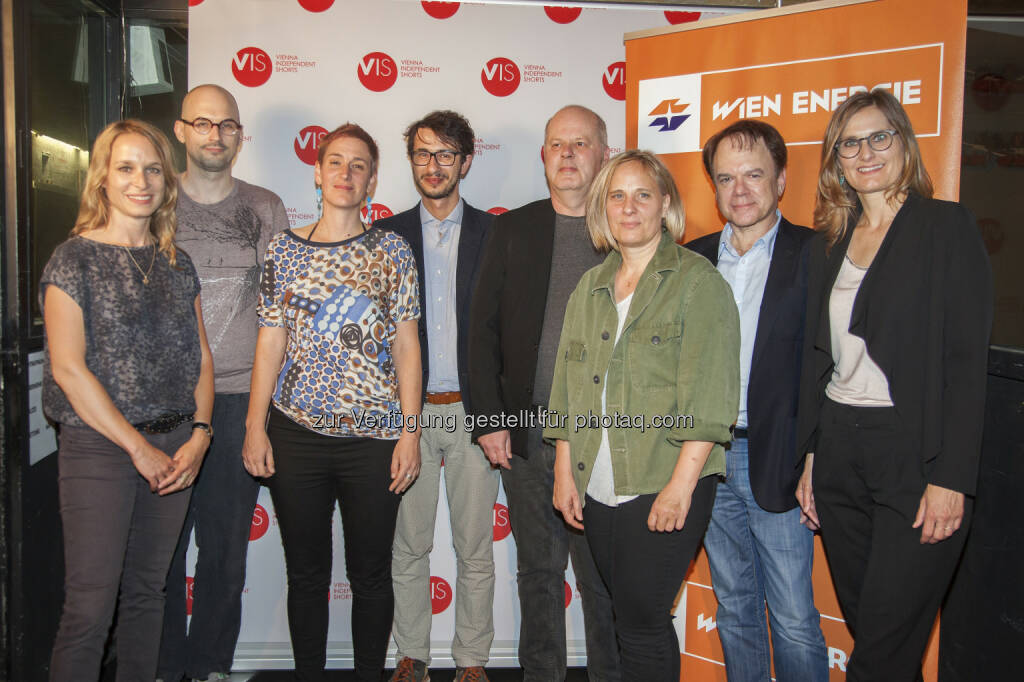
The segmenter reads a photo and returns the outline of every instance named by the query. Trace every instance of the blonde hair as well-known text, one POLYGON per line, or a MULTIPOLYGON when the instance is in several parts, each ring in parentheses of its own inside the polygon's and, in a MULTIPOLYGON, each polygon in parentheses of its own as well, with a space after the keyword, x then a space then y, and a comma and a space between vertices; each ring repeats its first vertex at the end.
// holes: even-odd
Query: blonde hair
POLYGON ((178 191, 177 177, 174 169, 172 149, 166 136, 153 125, 137 119, 126 119, 109 124, 98 136, 93 146, 90 162, 77 216, 71 235, 78 235, 88 231, 105 227, 110 219, 109 199, 103 186, 106 182, 113 145, 116 139, 123 134, 140 134, 152 143, 160 162, 165 183, 163 201, 151 217, 149 229, 157 243, 159 251, 166 256, 171 265, 176 264, 176 248, 174 242, 176 227, 175 207, 178 191))
POLYGON ((840 137, 851 119, 856 113, 873 106, 880 110, 901 140, 903 149, 903 168, 894 188, 886 192, 886 199, 890 200, 911 191, 929 199, 933 193, 932 183, 922 160, 919 146, 907 114, 896 98, 885 89, 877 89, 870 92, 858 92, 846 100, 836 109, 827 126, 822 146, 821 166, 818 180, 814 222, 815 227, 826 234, 828 249, 842 240, 848 228, 860 211, 860 202, 856 192, 844 179, 836 148, 840 137))
POLYGON ((651 151, 634 149, 623 152, 615 156, 600 170, 591 186, 587 198, 586 222, 593 245, 599 250, 605 252, 611 249, 619 250, 618 242, 612 235, 607 219, 606 203, 610 184, 615 171, 624 164, 632 162, 639 162, 655 182, 661 194, 669 196, 669 205, 663 218, 663 228, 667 229, 677 242, 682 239, 685 228, 685 210, 671 173, 659 158, 651 151))

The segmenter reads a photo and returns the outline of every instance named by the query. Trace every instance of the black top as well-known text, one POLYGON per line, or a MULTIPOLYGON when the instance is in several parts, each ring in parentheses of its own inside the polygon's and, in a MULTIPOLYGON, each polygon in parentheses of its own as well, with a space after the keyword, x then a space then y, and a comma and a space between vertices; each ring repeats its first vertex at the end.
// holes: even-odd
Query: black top
MULTIPOLYGON (((484 252, 479 281, 472 301, 469 354, 469 376, 473 400, 473 410, 477 417, 473 438, 507 428, 501 415, 518 416, 520 412, 531 409, 538 350, 547 298, 554 234, 555 212, 549 199, 541 199, 496 217, 484 252)), ((515 454, 526 458, 527 430, 523 427, 511 428, 511 450, 515 454)))
MULTIPOLYGON (((990 263, 972 213, 958 203, 923 198, 911 193, 895 217, 864 278, 854 302, 849 331, 864 340, 868 352, 887 378, 893 404, 911 439, 911 450, 920 456, 927 483, 970 494, 975 492, 984 415, 988 347, 993 313, 993 295, 990 263)), ((856 215, 843 240, 826 253, 823 235, 812 247, 808 299, 808 313, 801 388, 798 440, 801 454, 816 450, 818 416, 833 369, 828 310, 829 295, 852 236, 856 215)))
MULTIPOLYGON (((171 266, 165 255, 154 252, 155 245, 128 249, 76 236, 59 245, 45 267, 40 281, 40 306, 44 304, 47 285, 54 285, 69 295, 82 310, 86 346, 85 355, 86 367, 94 374, 120 412, 131 423, 144 422, 169 413, 191 413, 195 411, 194 391, 200 375, 201 351, 194 303, 201 287, 190 257, 179 249, 176 266, 171 266), (148 285, 142 280, 152 261, 148 285)), ((53 377, 47 345, 43 382, 43 411, 56 422, 84 426, 53 377)))

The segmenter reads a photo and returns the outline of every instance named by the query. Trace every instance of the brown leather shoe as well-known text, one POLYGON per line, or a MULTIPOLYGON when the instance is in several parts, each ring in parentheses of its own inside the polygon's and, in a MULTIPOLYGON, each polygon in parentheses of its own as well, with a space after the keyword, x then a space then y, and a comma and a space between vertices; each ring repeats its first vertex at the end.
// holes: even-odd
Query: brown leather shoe
POLYGON ((429 676, 426 663, 418 660, 407 657, 403 657, 399 662, 389 682, 429 682, 429 676))
POLYGON ((474 666, 463 668, 460 667, 456 669, 455 682, 490 682, 482 666, 474 666))

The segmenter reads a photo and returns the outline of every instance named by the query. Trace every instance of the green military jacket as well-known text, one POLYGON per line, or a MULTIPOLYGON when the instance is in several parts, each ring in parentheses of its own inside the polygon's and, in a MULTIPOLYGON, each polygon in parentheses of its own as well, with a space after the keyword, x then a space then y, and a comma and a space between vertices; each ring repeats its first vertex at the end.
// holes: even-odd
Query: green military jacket
POLYGON ((602 428, 607 426, 616 495, 658 493, 670 480, 683 442, 690 440, 715 442, 700 476, 725 472, 724 443, 731 441, 730 428, 738 415, 740 335, 738 312, 728 283, 705 258, 676 244, 667 230, 663 232, 659 246, 636 286, 620 339, 613 345, 618 320, 613 297, 614 278, 622 262, 621 254, 613 250, 602 264, 585 273, 568 301, 560 342, 544 434, 547 441, 567 440, 571 447, 572 470, 581 501, 584 497, 601 440, 602 428), (602 391, 607 380, 606 408, 602 416, 602 391))

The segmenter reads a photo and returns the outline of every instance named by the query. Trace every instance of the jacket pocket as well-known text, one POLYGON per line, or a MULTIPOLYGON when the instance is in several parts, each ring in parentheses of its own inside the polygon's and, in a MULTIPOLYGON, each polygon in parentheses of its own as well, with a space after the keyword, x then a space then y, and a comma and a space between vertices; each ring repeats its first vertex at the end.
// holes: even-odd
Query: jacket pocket
POLYGON ((587 348, 585 343, 579 341, 571 340, 566 344, 565 357, 567 392, 570 397, 570 407, 580 395, 584 386, 584 380, 586 373, 587 348))
POLYGON ((676 385, 681 339, 681 323, 661 323, 638 325, 630 330, 628 342, 628 375, 630 383, 635 387, 649 389, 674 389, 676 385))

